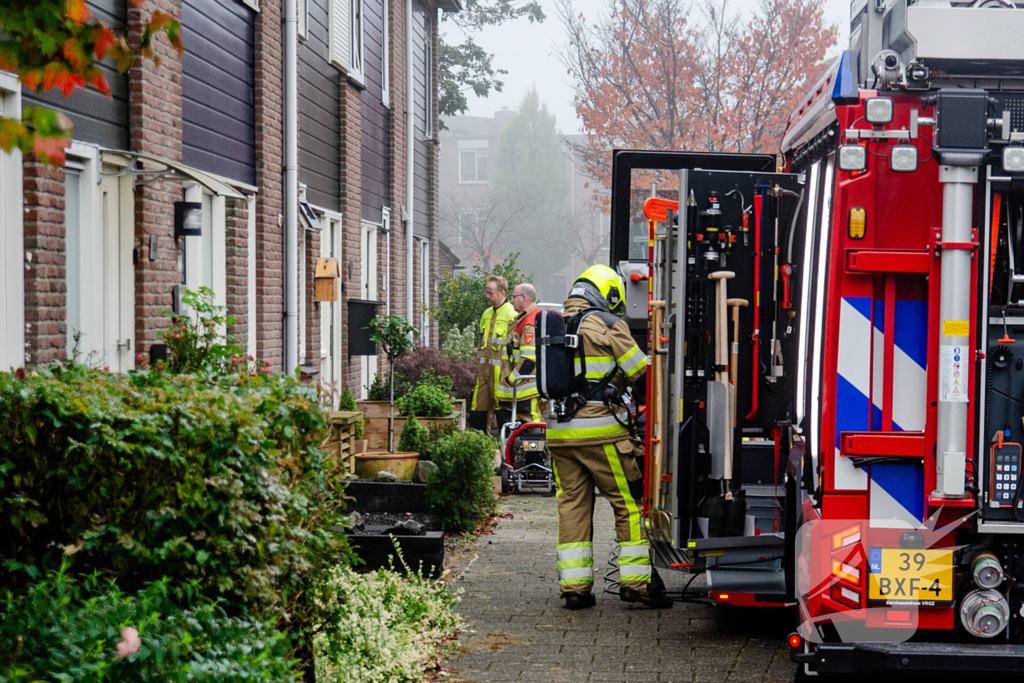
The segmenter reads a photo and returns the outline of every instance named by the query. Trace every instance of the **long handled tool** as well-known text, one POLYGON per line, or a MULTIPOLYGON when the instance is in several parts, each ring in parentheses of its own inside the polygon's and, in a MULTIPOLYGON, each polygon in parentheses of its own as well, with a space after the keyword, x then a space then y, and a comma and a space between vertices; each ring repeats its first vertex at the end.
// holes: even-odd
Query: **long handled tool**
POLYGON ((729 367, 729 378, 733 388, 733 426, 737 426, 738 412, 738 397, 736 393, 738 389, 739 351, 740 329, 740 309, 749 305, 747 299, 731 298, 726 302, 732 311, 733 337, 729 367))
POLYGON ((730 491, 727 482, 732 478, 732 454, 733 400, 732 387, 729 383, 728 367, 729 363, 727 281, 735 277, 735 272, 722 270, 709 274, 710 280, 716 281, 715 346, 715 381, 708 384, 709 392, 708 402, 709 426, 718 427, 713 430, 712 438, 721 444, 722 479, 726 492, 730 491))

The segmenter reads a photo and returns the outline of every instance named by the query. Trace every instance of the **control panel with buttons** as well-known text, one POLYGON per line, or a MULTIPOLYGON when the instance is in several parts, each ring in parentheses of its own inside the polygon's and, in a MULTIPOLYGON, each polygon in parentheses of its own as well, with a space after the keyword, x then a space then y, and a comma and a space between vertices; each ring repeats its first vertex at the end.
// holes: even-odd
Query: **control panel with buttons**
POLYGON ((991 468, 989 483, 989 506, 993 508, 1013 508, 1016 499, 1016 495, 1021 476, 1022 458, 1022 448, 1019 444, 1002 442, 992 445, 990 463, 991 468))

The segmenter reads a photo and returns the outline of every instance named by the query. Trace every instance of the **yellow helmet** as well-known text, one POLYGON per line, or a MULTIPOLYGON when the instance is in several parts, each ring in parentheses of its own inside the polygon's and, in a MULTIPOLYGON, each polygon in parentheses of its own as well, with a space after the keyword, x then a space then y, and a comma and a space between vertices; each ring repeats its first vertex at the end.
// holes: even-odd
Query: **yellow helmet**
POLYGON ((585 270, 574 282, 569 296, 577 295, 577 285, 588 283, 594 287, 600 295, 602 301, 594 301, 585 292, 581 295, 596 305, 607 308, 610 312, 621 315, 624 310, 624 303, 625 287, 622 279, 617 272, 607 265, 594 265, 585 270))

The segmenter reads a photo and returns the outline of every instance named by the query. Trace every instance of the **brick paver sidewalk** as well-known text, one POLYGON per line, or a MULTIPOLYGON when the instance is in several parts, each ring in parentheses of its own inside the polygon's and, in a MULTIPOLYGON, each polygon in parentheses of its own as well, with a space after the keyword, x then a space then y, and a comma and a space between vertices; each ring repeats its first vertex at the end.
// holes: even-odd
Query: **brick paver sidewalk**
MULTIPOLYGON (((504 510, 513 514, 515 519, 502 519, 496 535, 479 537, 475 546, 478 557, 455 586, 465 590, 460 610, 467 620, 467 629, 461 636, 462 651, 449 662, 455 681, 574 681, 630 682, 663 681, 710 682, 733 681, 792 681, 794 671, 784 639, 793 627, 792 612, 771 610, 749 610, 698 604, 676 604, 672 610, 655 611, 622 603, 617 596, 603 593, 605 568, 614 541, 611 508, 603 498, 598 498, 595 525, 595 589, 599 601, 594 609, 575 612, 565 610, 557 596, 556 543, 557 516, 554 498, 528 494, 504 499, 504 510)), ((673 572, 665 578, 670 590, 681 591, 685 575, 673 572)), ((706 595, 701 577, 690 588, 695 596, 706 595)))

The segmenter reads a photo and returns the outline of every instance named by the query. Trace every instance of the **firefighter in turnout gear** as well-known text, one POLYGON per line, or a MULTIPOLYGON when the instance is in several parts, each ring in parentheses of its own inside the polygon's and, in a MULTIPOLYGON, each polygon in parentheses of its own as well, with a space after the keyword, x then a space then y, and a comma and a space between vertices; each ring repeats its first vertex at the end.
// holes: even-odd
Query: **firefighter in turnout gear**
POLYGON ((482 335, 476 384, 471 404, 470 427, 487 432, 488 420, 490 412, 498 409, 496 393, 501 367, 501 361, 504 345, 510 322, 515 318, 516 314, 512 304, 507 301, 507 283, 504 278, 497 276, 490 276, 485 287, 486 298, 489 305, 481 317, 480 326, 482 335))
MULTIPOLYGON (((497 420, 499 426, 516 418, 512 418, 513 384, 519 377, 535 375, 537 357, 535 342, 536 329, 534 321, 539 310, 536 305, 536 290, 530 283, 522 283, 513 290, 512 303, 519 315, 511 322, 502 359, 501 381, 497 388, 497 396, 500 408, 497 420)), ((538 394, 536 378, 517 385, 516 392, 518 419, 523 422, 542 422, 545 409, 544 403, 538 394)))
POLYGON ((552 457, 558 489, 559 530, 557 550, 560 590, 566 608, 579 609, 594 606, 592 521, 595 485, 613 507, 619 551, 620 598, 627 602, 638 602, 654 607, 670 607, 672 603, 656 574, 652 574, 650 545, 641 522, 643 476, 635 457, 631 412, 621 397, 628 385, 640 401, 645 400, 647 359, 632 338, 627 323, 619 318, 624 311, 624 283, 616 272, 606 266, 591 266, 574 282, 564 306, 565 319, 584 309, 597 309, 582 319, 578 332, 579 341, 574 360, 576 376, 585 370, 587 400, 573 416, 558 415, 558 401, 547 421, 547 441, 552 457))

